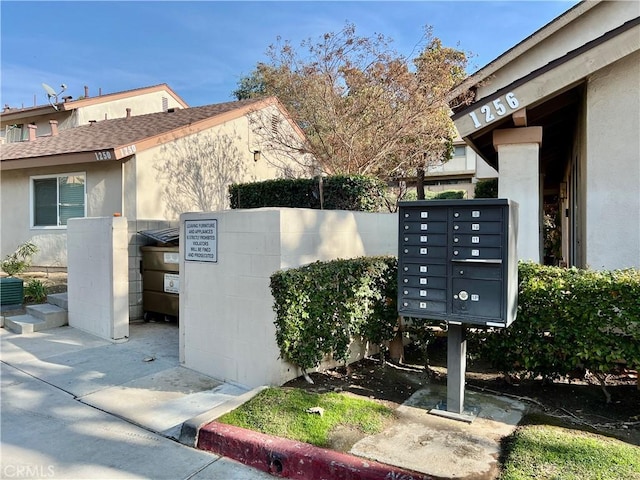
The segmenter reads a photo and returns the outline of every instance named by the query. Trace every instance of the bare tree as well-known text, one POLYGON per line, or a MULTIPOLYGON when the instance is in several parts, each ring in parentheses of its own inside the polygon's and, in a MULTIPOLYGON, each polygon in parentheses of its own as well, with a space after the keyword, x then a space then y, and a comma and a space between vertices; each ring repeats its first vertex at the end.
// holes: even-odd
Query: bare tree
POLYGON ((450 89, 465 76, 466 57, 463 52, 445 46, 426 29, 422 50, 412 61, 391 50, 390 40, 382 35, 363 37, 356 35, 355 25, 347 24, 339 33, 326 33, 316 42, 310 40, 303 42, 298 51, 288 42, 279 42, 268 49, 269 62, 258 64, 254 72, 241 80, 235 94, 239 99, 274 95, 284 104, 291 115, 292 123, 304 131, 307 141, 304 145, 297 144, 264 119, 254 121, 254 131, 283 152, 305 152, 313 155, 323 171, 330 174, 353 173, 373 175, 384 179, 424 171, 427 165, 449 159, 455 130, 449 116, 450 89))
POLYGON ((156 159, 154 167, 157 171, 157 180, 162 183, 165 197, 167 213, 174 218, 185 211, 213 211, 228 207, 228 185, 242 180, 246 177, 247 168, 241 154, 235 144, 236 135, 228 135, 209 132, 205 134, 196 134, 181 138, 164 145, 156 159))

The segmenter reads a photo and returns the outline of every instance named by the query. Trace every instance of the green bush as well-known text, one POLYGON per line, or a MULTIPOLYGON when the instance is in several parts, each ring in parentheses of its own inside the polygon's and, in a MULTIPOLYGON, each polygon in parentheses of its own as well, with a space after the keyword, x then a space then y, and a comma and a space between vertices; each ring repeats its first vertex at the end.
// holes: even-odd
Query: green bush
MULTIPOLYGON (((279 179, 260 182, 240 184, 234 184, 229 187, 230 208, 237 209, 243 208, 280 207, 321 209, 320 178, 310 179, 279 179)), ((375 212, 380 211, 383 205, 387 186, 378 179, 357 175, 344 176, 340 175, 322 178, 322 208, 329 210, 346 210, 375 212)))
POLYGON ((597 271, 545 266, 532 263, 520 263, 519 268, 519 282, 518 317, 510 327, 480 334, 480 354, 500 370, 506 373, 523 373, 550 378, 566 375, 577 369, 588 370, 604 383, 604 376, 612 371, 621 363, 632 369, 640 368, 640 270, 597 271))
POLYGON ((15 252, 5 257, 0 264, 0 268, 9 276, 14 276, 25 272, 31 264, 32 258, 38 251, 38 247, 34 244, 30 242, 25 242, 18 247, 15 252))
POLYGON ((43 282, 37 279, 33 279, 28 282, 24 289, 25 300, 34 302, 35 303, 44 303, 47 297, 47 291, 45 286, 43 282))
POLYGON ((447 191, 437 192, 432 196, 427 199, 464 199, 466 194, 466 190, 445 190, 447 191))
POLYGON ((486 180, 480 180, 476 183, 474 191, 474 198, 498 198, 498 179, 488 179, 486 180))
POLYGON ((282 357, 305 370, 315 367, 328 355, 339 361, 346 361, 349 355, 349 345, 352 338, 363 337, 377 345, 394 337, 397 320, 397 260, 392 257, 362 257, 356 259, 314 263, 303 267, 277 272, 271 276, 271 290, 275 300, 274 307, 276 314, 276 339, 282 357))

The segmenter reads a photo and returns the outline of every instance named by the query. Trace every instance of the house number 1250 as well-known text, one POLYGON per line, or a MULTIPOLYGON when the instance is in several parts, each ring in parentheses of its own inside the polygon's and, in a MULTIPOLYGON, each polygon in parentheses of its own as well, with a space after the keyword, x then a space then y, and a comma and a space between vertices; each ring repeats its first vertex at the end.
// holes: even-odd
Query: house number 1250
MULTIPOLYGON (((490 103, 483 105, 479 110, 480 115, 485 124, 492 123, 496 118, 496 114, 501 117, 507 113, 507 105, 511 111, 516 110, 519 106, 519 102, 514 93, 509 91, 504 98, 504 102, 506 102, 506 107, 501 97, 497 98, 490 103)), ((475 110, 474 112, 469 113, 476 129, 482 126, 481 119, 480 121, 475 110)))

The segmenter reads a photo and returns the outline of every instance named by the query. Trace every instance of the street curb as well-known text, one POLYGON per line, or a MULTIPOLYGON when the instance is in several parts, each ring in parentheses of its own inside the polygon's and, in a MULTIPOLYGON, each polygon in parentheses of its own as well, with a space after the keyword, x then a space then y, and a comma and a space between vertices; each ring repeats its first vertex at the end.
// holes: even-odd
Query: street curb
POLYGON ((183 422, 178 440, 182 444, 192 447, 197 447, 198 437, 200 428, 204 425, 237 408, 251 399, 260 392, 268 387, 260 386, 249 391, 197 416, 191 418, 183 422))
POLYGON ((301 480, 387 480, 391 479, 414 480, 431 480, 435 477, 406 470, 347 454, 321 448, 308 444, 284 439, 237 427, 216 422, 201 426, 196 444, 198 449, 209 451, 225 457, 231 458, 246 465, 266 472, 277 477, 301 480))

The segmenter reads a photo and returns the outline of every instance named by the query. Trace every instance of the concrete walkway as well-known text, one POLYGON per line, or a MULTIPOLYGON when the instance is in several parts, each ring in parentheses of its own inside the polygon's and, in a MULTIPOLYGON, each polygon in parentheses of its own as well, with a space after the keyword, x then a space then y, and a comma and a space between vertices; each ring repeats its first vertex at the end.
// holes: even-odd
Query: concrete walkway
POLYGON ((524 413, 524 404, 503 398, 467 392, 465 405, 479 414, 471 424, 429 414, 429 410, 446 397, 446 387, 429 386, 417 392, 395 411, 399 419, 379 435, 366 437, 354 445, 349 456, 314 447, 310 450, 281 439, 259 437, 251 432, 228 433, 219 438, 220 424, 209 423, 219 415, 243 402, 254 393, 237 386, 223 383, 178 365, 178 326, 164 323, 131 323, 129 341, 113 344, 69 326, 21 336, 0 328, 1 365, 2 461, 0 477, 87 479, 110 478, 197 479, 202 478, 251 480, 272 478, 267 472, 308 480, 331 478, 370 480, 380 478, 448 478, 489 479, 495 477, 501 439, 513 431, 524 413), (334 467, 339 464, 344 467, 341 474, 334 467), (231 459, 236 459, 257 468, 251 468, 231 459), (247 452, 257 452, 248 459, 247 452))
POLYGON ((0 478, 114 479, 119 478, 186 479, 227 478, 247 480, 273 478, 264 473, 220 456, 187 447, 176 441, 184 422, 245 393, 241 388, 219 382, 178 365, 178 327, 170 324, 131 324, 131 337, 129 342, 114 344, 70 327, 63 327, 27 335, 17 335, 0 328, 1 392, 1 441, 2 451, 0 478))

